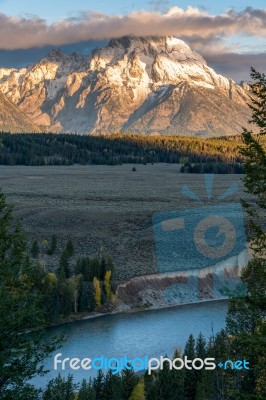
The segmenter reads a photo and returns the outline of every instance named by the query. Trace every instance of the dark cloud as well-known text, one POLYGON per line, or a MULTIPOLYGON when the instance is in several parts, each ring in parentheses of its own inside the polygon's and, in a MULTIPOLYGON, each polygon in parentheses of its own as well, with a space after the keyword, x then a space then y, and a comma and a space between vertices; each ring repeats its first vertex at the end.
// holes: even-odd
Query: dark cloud
MULTIPOLYGON (((109 15, 93 12, 89 13, 83 12, 77 17, 72 17, 49 25, 45 20, 36 16, 20 17, 9 17, 0 13, 0 66, 13 67, 21 67, 35 62, 46 55, 52 48, 59 47, 65 52, 69 53, 76 51, 87 55, 93 48, 104 46, 110 38, 133 34, 144 35, 174 35, 184 40, 205 57, 209 65, 218 72, 237 81, 249 79, 249 73, 251 65, 261 71, 265 71, 266 61, 266 53, 254 54, 237 54, 236 45, 229 47, 227 39, 234 35, 244 35, 262 38, 266 36, 266 10, 260 10, 249 7, 239 12, 232 10, 220 15, 211 15, 206 9, 189 7, 185 10, 178 7, 173 7, 164 12, 154 11, 166 5, 169 0, 151 0, 149 4, 153 7, 153 11, 139 11, 124 15, 109 15)), ((244 38, 240 43, 244 44, 244 38)))
POLYGON ((266 72, 266 53, 256 54, 244 54, 230 53, 216 54, 212 53, 203 55, 207 61, 209 66, 211 66, 216 72, 221 74, 229 78, 231 78, 238 83, 242 80, 246 81, 250 81, 250 68, 253 67, 257 70, 261 72, 266 72))
MULTIPOLYGON (((45 46, 43 47, 36 47, 28 49, 10 50, 0 50, 0 67, 15 68, 20 68, 34 63, 45 57, 49 51, 55 48, 54 46, 45 46)), ((103 47, 109 42, 107 41, 99 41, 95 40, 93 41, 89 41, 60 46, 60 49, 65 53, 69 54, 74 52, 78 52, 84 55, 90 54, 93 49, 103 47)))
POLYGON ((10 17, 0 12, 0 48, 8 50, 48 46, 46 45, 59 46, 89 40, 100 40, 132 34, 145 35, 170 35, 192 37, 196 34, 199 39, 209 39, 213 37, 222 38, 237 34, 244 34, 254 36, 266 36, 266 10, 260 10, 249 7, 240 12, 230 10, 220 15, 211 15, 206 11, 190 7, 185 10, 178 7, 173 7, 164 12, 148 11, 138 11, 125 15, 109 15, 95 12, 83 13, 78 17, 65 19, 49 25, 45 20, 38 17, 25 18, 19 17, 10 17))
POLYGON ((235 46, 230 46, 227 44, 225 44, 223 37, 213 34, 212 36, 203 38, 195 34, 188 36, 184 35, 180 35, 179 37, 182 41, 183 40, 189 44, 192 48, 198 51, 202 54, 202 53, 206 54, 213 53, 226 53, 233 52, 234 49, 235 51, 235 46))

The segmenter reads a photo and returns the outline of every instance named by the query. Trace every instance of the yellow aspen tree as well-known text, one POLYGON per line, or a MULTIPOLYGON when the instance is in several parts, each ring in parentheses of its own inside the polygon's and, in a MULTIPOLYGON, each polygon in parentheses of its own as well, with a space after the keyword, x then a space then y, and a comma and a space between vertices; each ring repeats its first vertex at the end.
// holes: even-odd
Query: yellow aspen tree
POLYGON ((115 299, 115 295, 111 290, 110 295, 110 302, 113 303, 114 303, 115 299))
POLYGON ((144 383, 140 381, 137 384, 134 388, 130 397, 129 400, 145 400, 145 392, 144 383))
POLYGON ((101 305, 101 290, 100 281, 96 278, 98 277, 94 277, 93 280, 93 284, 95 300, 96 308, 99 308, 101 305))
POLYGON ((72 307, 75 313, 79 312, 78 311, 78 288, 80 277, 81 276, 73 276, 67 280, 67 283, 71 297, 72 307))
POLYGON ((108 300, 110 300, 111 290, 111 270, 107 271, 106 271, 104 279, 104 286, 106 294, 108 300))

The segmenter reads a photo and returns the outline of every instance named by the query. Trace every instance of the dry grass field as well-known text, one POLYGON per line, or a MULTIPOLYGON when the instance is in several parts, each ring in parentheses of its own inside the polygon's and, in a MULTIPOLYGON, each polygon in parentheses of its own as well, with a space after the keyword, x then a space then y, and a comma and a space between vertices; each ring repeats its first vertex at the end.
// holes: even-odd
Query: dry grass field
MULTIPOLYGON (((75 257, 84 255, 93 256, 101 254, 110 255, 113 259, 116 266, 116 279, 120 281, 133 276, 156 272, 155 249, 152 226, 152 216, 154 212, 163 211, 171 211, 186 208, 191 208, 200 206, 195 201, 185 197, 181 192, 182 185, 186 184, 207 203, 207 197, 203 175, 193 174, 179 174, 177 165, 160 164, 150 165, 136 165, 136 172, 132 171, 132 165, 127 164, 122 166, 66 166, 42 167, 0 166, 0 186, 10 203, 14 204, 16 216, 22 219, 24 228, 30 240, 37 238, 40 244, 43 240, 48 239, 55 233, 58 237, 58 247, 56 256, 42 256, 48 268, 56 268, 58 264, 58 256, 68 238, 72 238, 75 248, 75 257)), ((240 175, 216 175, 214 182, 214 199, 229 187, 231 183, 236 182, 240 184, 240 190, 225 201, 238 202, 243 193, 243 187, 240 175)))

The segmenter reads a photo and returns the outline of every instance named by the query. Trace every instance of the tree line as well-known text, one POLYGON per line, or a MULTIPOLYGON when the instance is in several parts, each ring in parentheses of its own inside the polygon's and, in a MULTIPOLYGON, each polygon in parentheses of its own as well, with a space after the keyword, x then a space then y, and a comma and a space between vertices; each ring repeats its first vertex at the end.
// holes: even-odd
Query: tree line
POLYGON ((225 162, 221 162, 217 161, 211 162, 210 161, 197 163, 193 164, 189 161, 185 163, 185 164, 181 166, 180 171, 182 173, 188 173, 209 174, 207 173, 216 174, 244 174, 245 172, 244 164, 241 162, 236 163, 236 162, 229 163, 225 162))
MULTIPOLYGON (((88 381, 84 380, 79 384, 75 384, 71 375, 64 379, 60 375, 50 381, 41 395, 43 400, 54 398, 61 400, 174 400, 219 400, 243 398, 250 399, 262 399, 262 397, 253 397, 250 391, 250 397, 235 397, 242 388, 243 380, 246 384, 246 390, 252 390, 248 383, 250 379, 250 370, 236 369, 230 363, 224 368, 218 367, 214 370, 198 369, 180 369, 170 368, 170 363, 165 359, 163 368, 153 372, 149 375, 147 371, 139 375, 135 374, 132 370, 124 368, 119 374, 113 374, 111 370, 104 374, 102 370, 98 371, 97 377, 88 381)), ((193 335, 189 336, 182 354, 177 349, 173 355, 174 359, 185 359, 190 360, 199 359, 203 360, 208 357, 215 358, 215 363, 223 362, 230 358, 235 360, 235 352, 240 350, 235 347, 236 343, 233 338, 228 340, 229 331, 224 330, 211 337, 207 342, 201 333, 196 340, 193 335)))
POLYGON ((216 164, 225 164, 229 166, 243 163, 243 156, 239 150, 239 137, 226 137, 214 139, 205 139, 192 137, 174 136, 158 136, 123 134, 116 134, 109 136, 85 136, 69 134, 16 134, 0 133, 0 165, 30 165, 34 166, 45 165, 71 165, 75 164, 88 165, 92 164, 119 165, 126 163, 161 163, 159 162, 184 164, 188 161, 190 165, 216 164))
POLYGON ((111 305, 114 299, 114 291, 112 281, 114 269, 114 264, 110 256, 91 257, 85 256, 78 258, 74 263, 73 258, 75 251, 73 243, 71 239, 68 240, 61 254, 56 254, 57 257, 53 259, 53 271, 48 271, 42 258, 43 252, 52 257, 57 251, 57 236, 53 234, 50 241, 44 239, 40 245, 35 238, 31 246, 30 252, 34 266, 34 277, 35 283, 46 300, 44 309, 49 317, 51 325, 57 323, 69 316, 84 312, 100 310, 111 305))

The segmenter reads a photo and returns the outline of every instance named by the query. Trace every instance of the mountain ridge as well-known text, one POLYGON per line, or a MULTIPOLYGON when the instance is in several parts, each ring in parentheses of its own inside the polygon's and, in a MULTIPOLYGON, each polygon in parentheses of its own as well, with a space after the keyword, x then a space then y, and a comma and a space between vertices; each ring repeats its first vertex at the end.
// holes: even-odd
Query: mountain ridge
POLYGON ((106 47, 95 49, 90 56, 86 57, 78 53, 67 55, 55 48, 47 56, 34 65, 19 70, 0 68, 0 90, 35 124, 43 130, 57 132, 77 132, 83 134, 109 134, 117 132, 125 132, 155 134, 178 134, 207 137, 240 133, 242 126, 246 126, 250 113, 247 103, 248 99, 248 92, 233 81, 218 74, 208 66, 203 57, 181 40, 174 37, 142 37, 128 36, 117 39, 112 39, 106 47))

